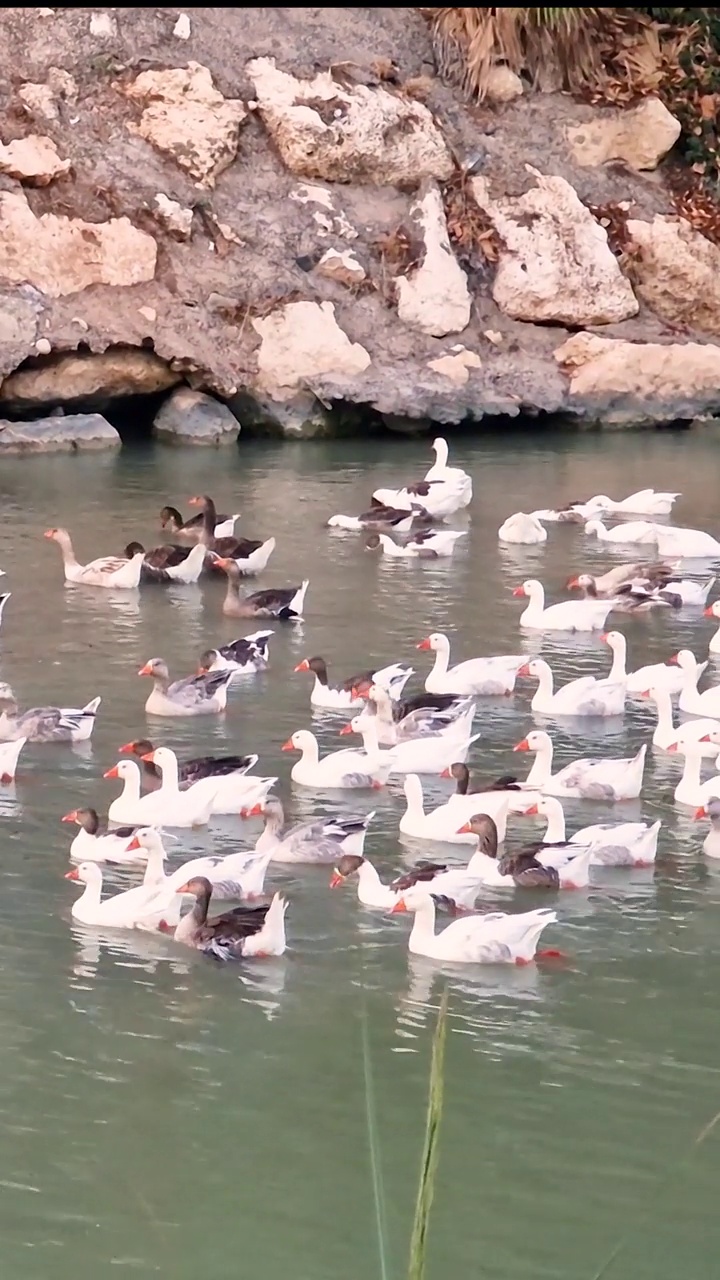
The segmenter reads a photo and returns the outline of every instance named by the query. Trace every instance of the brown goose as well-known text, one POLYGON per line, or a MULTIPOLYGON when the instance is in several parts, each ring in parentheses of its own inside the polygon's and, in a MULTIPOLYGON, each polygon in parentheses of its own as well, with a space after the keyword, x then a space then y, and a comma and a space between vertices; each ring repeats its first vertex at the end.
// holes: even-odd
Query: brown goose
POLYGON ((523 790, 516 776, 510 775, 503 775, 488 783, 482 783, 477 780, 471 780, 470 771, 465 763, 456 762, 442 772, 440 776, 446 778, 454 778, 456 782, 456 795, 464 795, 473 794, 491 791, 501 791, 506 790, 519 791, 523 790))
MULTIPOLYGON (((229 774, 244 774, 257 763, 258 755, 228 755, 197 757, 178 764, 178 779, 181 790, 204 778, 225 776, 229 774)), ((143 739, 132 741, 121 746, 118 754, 126 754, 134 756, 140 761, 144 776, 143 780, 148 790, 156 790, 161 786, 162 778, 161 771, 153 761, 146 759, 155 749, 151 741, 143 739)))
MULTIPOLYGON (((160 513, 161 528, 166 528, 180 538, 192 542, 200 541, 204 524, 204 514, 200 513, 185 521, 177 508, 170 506, 164 506, 160 513)), ((216 513, 217 523, 213 532, 217 537, 231 536, 236 522, 239 518, 239 514, 229 515, 222 513, 216 513)))
POLYGON ((208 911, 213 889, 211 882, 206 877, 198 876, 191 879, 179 888, 179 894, 188 894, 196 898, 193 907, 182 919, 175 930, 174 938, 220 960, 240 959, 247 956, 278 956, 283 954, 286 946, 284 920, 288 901, 276 893, 269 906, 240 907, 208 920, 208 911))
POLYGON ((270 618, 287 621, 293 621, 301 618, 309 580, 304 580, 301 585, 285 588, 264 590, 241 597, 239 589, 241 574, 234 559, 218 557, 215 562, 227 575, 227 590, 223 606, 223 613, 227 616, 243 618, 270 618))
POLYGON ((498 858, 498 832, 494 820, 486 814, 476 814, 458 830, 458 834, 472 833, 478 837, 478 847, 469 864, 469 869, 475 869, 486 885, 558 889, 584 888, 588 885, 591 848, 565 843, 557 845, 545 845, 540 842, 515 851, 508 851, 498 858))
POLYGON ((237 560, 245 560, 264 545, 262 541, 243 538, 238 539, 233 536, 217 536, 216 529, 220 522, 212 498, 207 495, 190 497, 188 505, 201 507, 201 525, 200 540, 206 548, 220 556, 227 557, 237 560))

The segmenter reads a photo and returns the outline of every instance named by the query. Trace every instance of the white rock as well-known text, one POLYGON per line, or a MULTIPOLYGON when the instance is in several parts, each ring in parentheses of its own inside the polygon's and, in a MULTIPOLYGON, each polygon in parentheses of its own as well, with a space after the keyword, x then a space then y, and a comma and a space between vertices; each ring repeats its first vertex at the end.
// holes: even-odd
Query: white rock
POLYGON ((11 177, 34 186, 45 186, 59 176, 70 171, 71 161, 60 159, 54 140, 34 133, 23 138, 14 140, 6 145, 0 143, 0 172, 7 174, 11 177))
POLYGON ((503 335, 498 331, 489 329, 484 331, 483 330, 483 335, 492 345, 497 346, 501 345, 503 341, 503 335))
POLYGON ((153 237, 135 227, 126 216, 99 223, 92 223, 76 218, 47 214, 36 218, 23 193, 0 192, 0 275, 13 283, 29 282, 47 296, 58 297, 77 292, 95 284, 128 286, 152 280, 155 273, 157 246, 153 237))
POLYGON ((138 307, 138 313, 141 315, 151 323, 155 322, 157 318, 157 312, 154 308, 147 306, 138 307))
POLYGON ((155 200, 161 220, 167 229, 179 240, 187 240, 191 235, 193 216, 193 210, 182 206, 179 202, 169 198, 162 192, 155 195, 155 200))
POLYGON ((449 353, 428 362, 429 368, 449 379, 458 386, 465 385, 469 378, 470 370, 480 368, 482 364, 480 357, 474 352, 462 348, 453 354, 449 353))
POLYGON ((658 215, 651 222, 628 220, 627 230, 631 240, 642 252, 633 259, 633 277, 637 294, 655 313, 671 324, 702 330, 720 337, 720 249, 682 218, 658 215))
POLYGON ((422 264, 406 276, 396 277, 395 284, 399 318, 405 323, 429 335, 440 337, 463 330, 470 321, 471 302, 466 276, 456 259, 450 244, 442 198, 437 184, 431 181, 422 191, 420 197, 411 207, 410 216, 416 224, 425 249, 422 264))
POLYGON ((240 126, 247 117, 246 109, 240 99, 227 99, 214 87, 210 71, 205 67, 191 61, 187 68, 142 72, 126 90, 127 95, 146 104, 139 123, 130 122, 127 126, 130 131, 144 138, 160 150, 172 156, 176 163, 202 184, 211 188, 219 174, 231 164, 237 153, 240 126))
POLYGON ((496 103, 503 103, 508 102, 522 95, 524 90, 523 83, 519 76, 506 66, 498 65, 490 69, 485 79, 485 96, 488 101, 496 103))
POLYGON ((191 27, 190 20, 187 14, 182 13, 178 18, 173 29, 173 33, 177 38, 185 40, 189 38, 191 33, 191 27))
POLYGON ((268 392, 277 400, 287 399, 308 380, 320 376, 331 378, 353 376, 363 372, 371 363, 369 353, 358 342, 353 344, 335 320, 335 306, 329 302, 318 303, 302 301, 286 304, 266 317, 253 319, 253 327, 262 339, 257 358, 259 389, 268 392))
POLYGON ((611 160, 620 160, 636 171, 654 169, 675 144, 681 132, 681 124, 657 97, 646 97, 633 109, 603 112, 585 124, 568 127, 567 133, 575 161, 584 166, 597 166, 611 160))
POLYGON ((289 193, 289 199, 301 204, 316 203, 333 212, 335 207, 330 191, 325 187, 315 184, 301 183, 289 193))
POLYGON ((35 344, 35 349, 38 355, 49 355, 52 350, 52 345, 47 338, 39 338, 35 344))
POLYGON ((117 34, 117 23, 114 17, 110 13, 103 12, 92 14, 90 21, 90 33, 95 36, 102 37, 110 37, 117 34))
POLYGON ((366 279, 366 272, 351 250, 339 251, 331 248, 326 251, 318 262, 315 269, 318 274, 342 284, 349 286, 360 283, 366 279))
POLYGON ((481 176, 469 179, 474 198, 490 219, 504 247, 500 251, 492 293, 498 307, 513 319, 542 323, 549 322, 577 326, 617 323, 638 313, 638 302, 608 243, 606 233, 564 178, 545 176, 526 165, 537 183, 520 197, 491 198, 488 181, 481 176))
POLYGON ((389 93, 386 89, 356 85, 349 89, 335 81, 330 73, 325 72, 305 81, 278 69, 273 58, 258 58, 249 62, 245 69, 255 87, 260 112, 286 166, 299 176, 343 182, 364 182, 391 185, 406 181, 416 182, 425 177, 449 178, 453 170, 452 157, 430 111, 422 103, 389 93))

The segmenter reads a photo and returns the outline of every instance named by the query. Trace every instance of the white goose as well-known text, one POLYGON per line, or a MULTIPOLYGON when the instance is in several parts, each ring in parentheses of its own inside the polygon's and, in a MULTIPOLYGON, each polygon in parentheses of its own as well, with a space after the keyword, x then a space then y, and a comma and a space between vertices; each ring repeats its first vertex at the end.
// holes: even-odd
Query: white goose
POLYGON ((481 879, 468 868, 449 869, 442 863, 420 863, 407 873, 400 876, 389 885, 384 885, 375 866, 367 858, 347 855, 340 857, 330 880, 330 888, 339 888, 352 874, 357 874, 357 897, 362 905, 386 911, 390 910, 400 898, 403 892, 412 887, 422 892, 449 899, 458 907, 469 909, 474 907, 481 884, 481 879))
MULTIPOLYGON (((700 743, 704 736, 718 727, 718 722, 707 717, 686 721, 677 726, 674 725, 671 693, 665 688, 650 687, 641 695, 655 702, 657 713, 657 722, 652 737, 652 744, 662 750, 667 750, 671 744, 676 744, 675 750, 682 754, 685 742, 700 743)), ((718 747, 711 743, 701 743, 701 755, 713 758, 718 754, 718 747)))
POLYGON ((637 491, 620 501, 615 501, 604 495, 596 495, 588 500, 584 505, 586 509, 618 514, 632 514, 662 516, 670 514, 675 501, 682 495, 679 493, 659 492, 652 489, 637 491))
POLYGON ((701 673, 699 664, 690 650, 681 650, 670 659, 671 664, 677 664, 683 675, 683 682, 678 704, 681 711, 691 715, 703 715, 720 718, 720 686, 712 687, 700 693, 696 688, 701 673))
MULTIPOLYGON (((720 654, 720 626, 719 624, 717 629, 714 633, 709 642, 708 649, 710 654, 720 654)), ((704 616, 708 618, 713 618, 720 624, 720 600, 718 600, 704 610, 704 616)))
POLYGON ((415 916, 407 947, 411 953, 446 961, 469 963, 492 963, 530 964, 535 958, 537 945, 540 935, 547 926, 557 921, 557 914, 549 908, 511 915, 500 913, 475 915, 454 921, 438 934, 434 933, 436 912, 433 897, 413 887, 405 892, 391 909, 393 913, 404 911, 414 912, 415 916))
POLYGON ((426 692, 437 693, 474 694, 480 696, 494 696, 512 693, 514 688, 517 671, 526 661, 525 655, 502 656, 472 659, 461 663, 449 669, 450 644, 447 636, 442 633, 433 633, 415 646, 419 650, 436 652, 435 663, 425 681, 426 692))
POLYGON ((544 588, 538 580, 528 580, 513 590, 513 595, 517 597, 528 597, 529 604, 520 616, 520 626, 528 629, 585 632, 603 629, 606 619, 612 608, 612 601, 589 599, 561 602, 545 608, 544 601, 544 588))
POLYGON ((387 691, 394 698, 399 698, 408 680, 414 673, 413 668, 396 663, 380 669, 357 673, 337 685, 329 684, 327 663, 321 655, 304 659, 294 667, 294 673, 309 672, 314 676, 310 697, 311 705, 319 708, 335 710, 349 708, 363 705, 363 699, 356 690, 370 680, 387 691))
MULTIPOLYGON (((368 711, 364 713, 375 720, 380 745, 390 747, 407 740, 425 736, 462 736, 470 733, 476 709, 475 699, 471 697, 460 697, 439 708, 432 705, 433 695, 428 698, 429 705, 416 705, 399 719, 395 720, 395 706, 388 691, 373 683, 366 691, 357 695, 360 702, 367 697, 368 711)), ((422 694, 416 699, 422 704, 422 694)), ((443 699, 437 696, 438 703, 443 699)), ((401 703, 401 711, 405 710, 401 703)))
POLYGON ((426 814, 424 808, 424 798, 421 780, 417 774, 409 774, 405 776, 404 789, 406 808, 400 820, 399 827, 400 832, 411 837, 456 844, 477 844, 477 837, 471 834, 459 834, 458 829, 464 821, 478 813, 486 813, 494 819, 498 832, 498 838, 501 842, 505 837, 511 792, 503 791, 475 793, 465 796, 453 795, 449 801, 426 814))
POLYGON ((658 542, 658 532, 659 526, 647 521, 631 521, 622 523, 611 529, 607 528, 601 520, 594 519, 586 523, 584 531, 586 535, 596 536, 603 542, 613 544, 646 544, 658 542))
MULTIPOLYGON (((720 794, 720 774, 715 775, 703 782, 700 780, 702 756, 701 744, 687 741, 683 744, 684 754, 684 762, 683 773, 674 791, 675 802, 695 808, 704 804, 720 794)), ((720 745, 720 725, 717 730, 707 737, 720 745)), ((667 748, 668 752, 673 753, 680 750, 679 744, 670 744, 667 748)))
POLYGON ((438 437, 433 441, 432 448, 437 458, 425 475, 425 481, 435 481, 439 480, 457 485, 463 496, 462 506, 465 507, 469 505, 472 499, 472 480, 469 474, 459 468, 448 466, 449 447, 447 441, 443 437, 438 437))
POLYGON ((508 544, 523 544, 528 545, 544 543, 548 536, 547 531, 536 514, 519 512, 508 517, 500 527, 498 531, 498 540, 508 544))
POLYGON ((181 901, 177 893, 178 888, 190 874, 206 874, 211 871, 216 860, 211 858, 196 858, 185 864, 169 877, 164 874, 165 849, 158 832, 149 827, 137 832, 130 843, 137 851, 143 850, 147 858, 143 881, 141 885, 101 901, 103 881, 102 871, 97 862, 84 862, 67 873, 64 878, 85 884, 85 891, 74 903, 71 912, 74 919, 89 925, 132 928, 138 926, 148 929, 157 928, 163 918, 169 925, 179 922, 181 901))
POLYGON ((369 550, 381 548, 383 555, 392 558, 422 558, 429 559, 446 558, 452 556, 458 539, 467 536, 467 531, 439 531, 430 529, 421 531, 403 543, 398 543, 389 535, 385 533, 372 534, 367 540, 366 545, 369 550))
POLYGON ((210 796, 210 815, 237 814, 241 808, 263 802, 278 779, 274 777, 265 778, 246 773, 236 772, 224 774, 215 774, 196 783, 180 792, 179 785, 179 768, 176 754, 170 748, 157 748, 140 757, 143 762, 155 765, 161 771, 162 781, 160 790, 150 794, 162 796, 164 790, 171 794, 178 792, 184 796, 202 783, 207 784, 204 792, 196 792, 196 796, 210 796))
POLYGON ((292 767, 291 777, 297 784, 317 789, 381 788, 387 780, 392 766, 392 758, 384 759, 389 753, 378 751, 371 756, 362 749, 337 751, 320 760, 318 743, 315 735, 308 731, 302 730, 294 733, 282 746, 283 751, 299 750, 302 758, 292 767))
POLYGON ((21 752, 28 740, 24 737, 13 741, 0 745, 0 783, 8 784, 13 782, 16 775, 18 760, 21 752))
MULTIPOLYGON (((140 796, 141 774, 138 766, 133 760, 123 759, 103 774, 106 779, 120 779, 125 784, 122 793, 109 805, 108 814, 111 821, 121 824, 146 825, 156 824, 183 828, 204 825, 209 821, 218 781, 215 777, 201 780, 182 792, 171 784, 172 772, 168 762, 163 772, 162 786, 156 791, 140 796)), ((158 759, 159 751, 164 749, 159 749, 155 754, 155 762, 161 768, 161 763, 158 759)))
POLYGON ((110 862, 137 865, 138 861, 144 861, 144 855, 141 859, 136 852, 128 852, 128 846, 136 831, 135 827, 119 827, 114 830, 103 829, 95 808, 83 808, 69 812, 61 818, 61 822, 74 823, 80 828, 70 844, 70 858, 77 861, 110 862))
POLYGON ((527 779, 527 784, 546 794, 609 800, 614 802, 638 798, 640 794, 647 747, 645 743, 634 758, 608 759, 582 758, 567 765, 556 774, 552 775, 553 745, 550 735, 541 731, 533 731, 512 749, 516 751, 531 751, 536 757, 527 779))
MULTIPOLYGON (((364 751, 368 758, 388 760, 390 774, 438 774, 455 762, 465 762, 471 746, 481 735, 470 736, 467 721, 455 721, 451 727, 455 732, 427 735, 402 741, 390 749, 380 751, 376 717, 366 714, 356 717, 339 731, 341 735, 352 733, 361 733, 364 751)), ((470 722, 474 711, 470 711, 470 722)))
POLYGON ((720 858, 720 798, 713 796, 695 810, 695 820, 700 820, 709 817, 711 821, 711 827, 703 843, 703 850, 706 855, 715 859, 720 858))
POLYGON ((705 531, 687 528, 666 526, 656 526, 656 538, 659 554, 663 556, 678 556, 689 559, 715 559, 720 557, 720 542, 705 531))
MULTIPOLYGON (((599 638, 611 648, 613 660, 608 679, 612 681, 626 681, 628 694, 643 695, 648 688, 664 689, 671 695, 679 694, 686 681, 685 673, 675 664, 649 664, 629 673, 626 669, 627 657, 627 644, 625 636, 616 630, 601 634, 599 638)), ((708 663, 701 664, 700 673, 704 670, 708 663)))
POLYGON ((397 510, 415 511, 421 509, 436 520, 444 520, 455 514, 466 505, 462 486, 451 481, 435 480, 424 480, 399 489, 377 489, 372 496, 374 501, 397 510))
POLYGON ((526 811, 525 816, 544 816, 548 821, 542 842, 550 847, 564 845, 589 847, 591 852, 590 865, 617 866, 631 865, 640 867, 650 865, 655 861, 659 832, 662 825, 660 819, 651 825, 641 822, 594 824, 580 829, 566 840, 565 814, 561 802, 555 796, 544 795, 537 804, 526 811))
POLYGON ((61 528, 51 528, 45 532, 44 537, 55 541, 61 548, 66 583, 73 583, 107 588, 134 589, 139 585, 145 555, 144 551, 137 552, 130 560, 113 556, 97 558, 85 565, 80 564, 76 558, 68 531, 61 528))
POLYGON ((626 691, 624 682, 611 679, 599 680, 594 677, 582 677, 571 681, 555 692, 552 669, 546 661, 536 658, 519 669, 518 676, 529 676, 538 679, 538 687, 530 704, 534 711, 547 714, 585 716, 613 716, 624 714, 626 691))

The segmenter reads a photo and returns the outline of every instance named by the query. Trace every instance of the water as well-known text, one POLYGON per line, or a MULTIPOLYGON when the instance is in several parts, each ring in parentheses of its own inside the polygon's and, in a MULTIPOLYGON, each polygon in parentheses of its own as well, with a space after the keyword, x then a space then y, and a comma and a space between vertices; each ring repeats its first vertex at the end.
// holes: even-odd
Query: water
MULTIPOLYGON (((491 968, 443 972, 406 954, 408 922, 360 909, 351 888, 328 892, 329 869, 279 868, 271 878, 291 896, 288 954, 280 960, 222 969, 163 940, 132 934, 99 936, 70 925, 73 886, 64 882, 70 833, 59 816, 84 802, 105 810, 118 785, 100 780, 122 742, 147 734, 185 753, 256 750, 287 801, 290 758, 278 750, 293 729, 310 725, 309 678, 291 672, 301 657, 321 653, 338 676, 369 664, 410 658, 422 679, 428 662, 413 646, 432 629, 451 633, 453 659, 534 648, 520 636, 511 585, 537 573, 556 599, 569 574, 618 560, 574 528, 553 527, 545 548, 499 549, 495 530, 508 513, 601 491, 618 497, 644 486, 683 491, 675 520, 720 533, 713 442, 700 435, 550 437, 536 434, 456 441, 452 458, 475 476, 471 533, 448 564, 377 561, 358 536, 322 529, 330 513, 361 510, 374 487, 418 476, 427 468, 427 442, 383 441, 278 446, 247 442, 235 453, 127 450, 118 458, 60 457, 2 462, 4 588, 13 590, 0 641, 0 678, 11 681, 23 706, 51 700, 77 706, 100 692, 104 702, 91 749, 32 747, 25 753, 16 791, 2 791, 3 878, 0 899, 0 1229, 4 1275, 40 1280, 110 1274, 221 1280, 250 1266, 269 1280, 363 1280, 380 1275, 368 1149, 363 1044, 371 1063, 384 1188, 389 1276, 403 1276, 420 1153, 431 1033, 442 983, 449 981, 451 1016, 440 1173, 432 1227, 429 1277, 483 1275, 498 1280, 591 1280, 620 1247, 605 1273, 615 1280, 704 1280, 720 1243, 717 1213, 718 1137, 694 1141, 720 1109, 719 871, 701 856, 703 827, 671 803, 679 762, 650 760, 641 803, 622 806, 629 815, 664 818, 656 870, 600 872, 588 893, 560 897, 560 922, 542 941, 568 953, 565 962, 517 971, 491 968), (155 545, 159 507, 200 491, 214 494, 221 509, 242 511, 246 535, 278 538, 264 584, 311 581, 305 624, 275 631, 268 674, 245 683, 217 723, 145 722, 146 683, 135 674, 148 657, 164 655, 177 675, 192 670, 202 649, 255 629, 221 617, 222 585, 142 591, 138 599, 63 588, 58 549, 40 537, 48 524, 69 526, 80 560, 122 548, 131 537, 155 545)), ((526 767, 509 749, 532 725, 528 687, 513 698, 482 706, 472 762, 488 776, 526 767)), ((659 613, 621 622, 633 668, 688 644, 704 657, 712 623, 659 613)), ((366 849, 386 876, 418 850, 396 839, 402 801, 394 784, 387 794, 346 798, 343 809, 378 808, 366 849)), ((559 762, 589 750, 628 755, 649 735, 652 714, 644 706, 627 713, 624 727, 557 732, 559 762)), ((596 638, 543 646, 560 678, 607 669, 610 653, 596 638)), ((207 835, 183 832, 173 859, 209 846, 224 852, 256 837, 258 827, 226 818, 207 835)), ((568 802, 570 827, 611 816, 602 805, 568 802)), ((289 807, 298 817, 336 803, 296 790, 289 807)), ((315 720, 324 750, 337 747, 342 715, 315 720)), ((533 820, 517 820, 510 835, 535 837, 533 820)), ((439 799, 450 784, 426 779, 426 790, 439 799)))

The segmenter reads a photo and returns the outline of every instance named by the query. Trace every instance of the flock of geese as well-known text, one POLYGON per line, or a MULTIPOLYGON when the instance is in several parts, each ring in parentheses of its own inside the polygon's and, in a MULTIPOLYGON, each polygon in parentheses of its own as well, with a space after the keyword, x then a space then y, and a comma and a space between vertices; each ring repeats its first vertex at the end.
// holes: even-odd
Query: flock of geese
MULTIPOLYGON (((552 668, 543 658, 516 654, 479 657, 451 665, 449 637, 439 632, 418 639, 417 649, 433 657, 422 691, 407 697, 405 687, 414 670, 401 663, 360 671, 333 683, 323 656, 306 657, 294 669, 311 677, 309 700, 315 710, 347 715, 340 734, 357 736, 361 743, 321 756, 316 736, 306 728, 293 733, 281 750, 298 754, 289 775, 298 788, 333 793, 384 788, 390 778, 403 777, 405 805, 398 827, 404 835, 450 847, 443 861, 420 861, 387 884, 363 851, 372 816, 347 813, 290 826, 273 788, 279 779, 256 774, 257 755, 204 756, 182 761, 168 746, 155 746, 150 736, 121 745, 118 760, 103 776, 123 784, 103 821, 94 808, 76 808, 61 819, 75 826, 66 878, 84 886, 72 907, 72 917, 86 926, 159 931, 220 961, 283 954, 287 897, 264 893, 269 864, 325 865, 333 888, 353 880, 362 906, 385 912, 413 914, 408 950, 445 962, 524 964, 554 952, 538 952, 539 937, 559 918, 554 906, 508 911, 477 909, 485 887, 527 890, 561 891, 587 888, 596 867, 652 866, 661 822, 615 820, 586 826, 567 835, 563 796, 617 804, 641 796, 647 743, 631 758, 580 758, 554 772, 552 736, 538 728, 519 739, 514 750, 534 757, 527 776, 477 780, 466 766, 481 700, 512 694, 518 681, 531 681, 533 713, 552 719, 622 716, 629 699, 646 698, 658 709, 652 747, 684 760, 674 799, 711 821, 704 852, 720 858, 720 775, 701 780, 702 761, 720 752, 720 685, 698 691, 699 679, 720 647, 720 625, 710 641, 708 660, 701 662, 687 649, 660 663, 628 671, 626 637, 605 627, 612 612, 679 610, 720 620, 720 601, 706 606, 715 579, 700 571, 720 555, 720 545, 706 532, 655 523, 651 517, 668 516, 678 495, 644 490, 616 503, 602 494, 561 508, 514 514, 497 531, 503 543, 544 543, 552 523, 572 523, 616 547, 633 541, 655 547, 655 559, 612 567, 603 576, 579 575, 566 583, 573 597, 547 605, 541 582, 527 579, 513 593, 526 602, 517 622, 524 632, 600 632, 612 658, 607 669, 557 687, 552 668), (256 845, 227 855, 195 857, 168 873, 163 829, 195 828, 225 814, 265 819, 256 845), (103 898, 103 863, 138 869, 139 882, 129 890, 103 898), (547 823, 542 840, 517 846, 506 839, 509 821, 537 815, 547 823), (426 811, 421 776, 447 777, 456 788, 443 804, 426 811), (217 901, 240 904, 214 915, 217 901), (451 916, 438 932, 437 912, 451 916), (600 517, 622 517, 609 528, 600 517), (674 698, 683 719, 674 722, 674 698)), ((236 515, 220 513, 208 495, 189 500, 200 511, 186 521, 175 507, 162 508, 161 523, 173 541, 151 549, 130 542, 123 555, 78 562, 68 531, 54 527, 44 534, 60 547, 67 585, 130 591, 151 584, 196 582, 201 573, 227 575, 224 609, 226 616, 291 623, 303 617, 308 582, 245 594, 241 579, 265 571, 276 542, 235 538, 236 515)), ((367 548, 392 557, 450 557, 463 533, 445 523, 472 502, 472 477, 448 464, 448 444, 440 438, 433 443, 436 460, 423 479, 396 490, 379 489, 364 513, 331 516, 328 527, 363 533, 367 548)), ((172 681, 163 657, 151 657, 138 672, 153 683, 144 709, 152 720, 224 713, 230 686, 268 668, 271 628, 204 651, 195 673, 172 681)), ((25 743, 83 742, 93 733, 101 698, 81 708, 43 707, 21 711, 9 685, 0 683, 0 778, 12 782, 25 743)), ((0 618, 10 595, 0 596, 0 618)))

